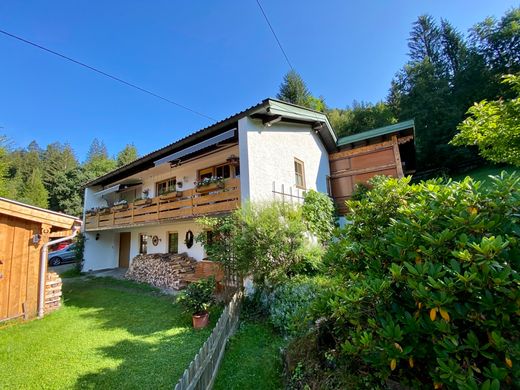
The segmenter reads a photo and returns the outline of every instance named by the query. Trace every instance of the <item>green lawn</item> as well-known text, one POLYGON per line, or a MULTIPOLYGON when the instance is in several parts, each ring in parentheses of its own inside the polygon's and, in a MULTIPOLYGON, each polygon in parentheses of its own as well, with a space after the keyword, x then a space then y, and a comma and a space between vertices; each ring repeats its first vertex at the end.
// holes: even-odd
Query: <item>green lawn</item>
POLYGON ((513 172, 518 171, 518 168, 507 166, 498 166, 490 165, 488 166, 480 167, 470 171, 464 173, 453 175, 452 179, 457 181, 462 180, 467 176, 471 177, 475 180, 486 182, 489 182, 490 180, 489 176, 491 175, 495 176, 500 175, 503 170, 509 173, 513 172))
POLYGON ((235 335, 229 342, 214 386, 214 390, 245 390, 250 389, 261 390, 283 389, 282 374, 282 361, 280 349, 284 344, 283 339, 265 322, 256 322, 244 321, 235 335))
POLYGON ((108 278, 75 278, 66 280, 64 287, 64 307, 40 320, 8 325, 0 328, 0 389, 51 389, 90 388, 149 389, 172 388, 209 334, 219 313, 212 312, 212 326, 202 331, 194 331, 191 327, 191 316, 184 313, 178 305, 174 304, 172 297, 163 295, 153 288, 126 281, 118 281, 108 278))

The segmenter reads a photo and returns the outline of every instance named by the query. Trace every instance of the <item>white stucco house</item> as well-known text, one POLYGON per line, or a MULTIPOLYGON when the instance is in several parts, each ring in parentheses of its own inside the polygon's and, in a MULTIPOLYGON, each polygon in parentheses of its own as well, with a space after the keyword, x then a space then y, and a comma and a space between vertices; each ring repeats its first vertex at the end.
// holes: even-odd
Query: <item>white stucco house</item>
POLYGON ((198 261, 205 257, 204 247, 190 237, 197 235, 201 229, 194 220, 200 216, 228 213, 247 200, 267 200, 284 196, 287 201, 299 201, 305 190, 310 189, 326 192, 329 169, 328 153, 336 148, 336 136, 324 114, 273 99, 266 99, 260 103, 164 147, 88 183, 85 189, 84 218, 86 240, 84 271, 120 267, 127 267, 132 258, 141 253, 186 252, 198 261), (222 176, 222 182, 197 187, 196 182, 222 176))
MULTIPOLYGON (((356 169, 349 171, 352 150, 378 145, 383 141, 389 142, 391 133, 383 131, 371 132, 367 138, 358 137, 351 142, 347 139, 338 140, 326 116, 322 113, 274 99, 265 99, 260 103, 153 152, 90 182, 85 186, 84 225, 86 240, 84 258, 84 271, 130 266, 133 257, 141 253, 186 253, 199 261, 205 258, 204 248, 193 239, 202 229, 195 221, 200 216, 230 213, 246 201, 259 201, 283 198, 287 201, 301 202, 304 191, 311 189, 331 194, 333 179, 339 177, 336 187, 344 188, 345 172, 351 172, 350 179, 355 180, 356 169)), ((394 135, 410 134, 407 126, 392 131, 394 135)), ((401 169, 401 160, 398 155, 392 162, 401 169)), ((402 175, 404 170, 396 168, 395 175, 402 175)))

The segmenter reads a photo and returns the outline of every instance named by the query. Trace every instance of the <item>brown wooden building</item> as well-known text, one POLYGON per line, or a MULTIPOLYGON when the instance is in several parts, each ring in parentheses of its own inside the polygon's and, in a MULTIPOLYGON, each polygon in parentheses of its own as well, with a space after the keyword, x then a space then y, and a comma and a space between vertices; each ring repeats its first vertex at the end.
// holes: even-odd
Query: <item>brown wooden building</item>
POLYGON ((50 239, 71 235, 73 227, 78 226, 80 222, 77 218, 6 199, 0 197, 0 322, 21 317, 30 318, 36 316, 38 305, 40 272, 47 272, 47 260, 42 270, 40 264, 41 249, 50 239))
POLYGON ((364 183, 374 176, 379 175, 385 175, 397 177, 402 177, 413 173, 415 169, 414 124, 413 119, 395 124, 340 138, 337 143, 339 151, 329 154, 330 170, 330 184, 332 195, 340 213, 344 214, 346 210, 345 201, 350 199, 357 183, 364 183))

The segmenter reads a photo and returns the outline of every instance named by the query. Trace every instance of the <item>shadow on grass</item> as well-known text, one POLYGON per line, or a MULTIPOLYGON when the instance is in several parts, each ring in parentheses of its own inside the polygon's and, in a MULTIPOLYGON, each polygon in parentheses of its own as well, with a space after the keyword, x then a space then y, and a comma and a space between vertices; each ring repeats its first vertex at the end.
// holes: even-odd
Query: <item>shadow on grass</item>
POLYGON ((191 315, 182 311, 181 307, 174 303, 175 297, 161 294, 157 289, 137 283, 106 278, 78 279, 65 283, 64 290, 65 306, 81 308, 81 317, 88 319, 101 329, 111 331, 125 331, 130 334, 114 344, 97 348, 94 353, 111 363, 105 367, 78 377, 75 388, 79 389, 92 388, 172 388, 178 380, 187 366, 209 335, 220 313, 220 307, 211 312, 211 325, 201 331, 194 331, 191 326, 191 315))
POLYGON ((99 349, 104 357, 121 360, 120 364, 115 369, 107 368, 81 376, 77 380, 75 389, 99 389, 108 388, 135 389, 149 389, 172 388, 178 380, 198 349, 194 344, 193 338, 188 331, 174 336, 163 337, 154 342, 124 340, 111 346, 99 349))

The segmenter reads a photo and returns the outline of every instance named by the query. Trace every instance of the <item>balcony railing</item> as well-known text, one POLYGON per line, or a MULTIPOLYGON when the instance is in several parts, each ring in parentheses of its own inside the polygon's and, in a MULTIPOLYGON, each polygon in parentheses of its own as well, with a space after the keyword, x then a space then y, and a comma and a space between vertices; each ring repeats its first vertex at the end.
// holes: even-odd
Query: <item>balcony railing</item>
POLYGON ((195 189, 184 190, 147 199, 137 200, 126 205, 117 206, 91 214, 87 213, 85 227, 87 231, 129 226, 136 224, 158 223, 221 213, 232 211, 238 208, 240 204, 240 182, 238 178, 224 180, 223 189, 212 185, 195 189))

